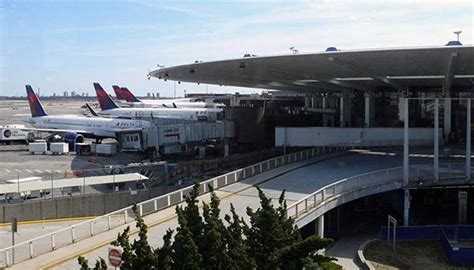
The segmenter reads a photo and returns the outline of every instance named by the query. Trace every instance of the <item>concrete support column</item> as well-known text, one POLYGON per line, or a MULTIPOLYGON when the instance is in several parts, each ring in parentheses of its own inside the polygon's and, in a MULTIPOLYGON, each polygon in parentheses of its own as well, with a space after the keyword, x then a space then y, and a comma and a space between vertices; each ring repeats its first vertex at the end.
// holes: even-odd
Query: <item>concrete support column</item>
POLYGON ((364 115, 365 119, 365 127, 371 127, 374 125, 375 119, 375 99, 373 95, 374 94, 367 93, 364 95, 365 99, 365 111, 364 115))
POLYGON ((405 109, 404 108, 406 104, 404 100, 406 99, 404 97, 400 97, 399 100, 399 104, 398 102, 399 106, 398 105, 399 113, 399 119, 400 121, 404 121, 404 116, 405 118, 404 113, 405 109))
POLYGON ((449 140, 449 135, 451 132, 451 103, 452 105, 451 97, 450 99, 449 96, 444 99, 445 104, 444 105, 444 136, 445 142, 448 142, 449 140))
POLYGON ((404 218, 403 222, 404 226, 409 226, 409 218, 410 200, 410 196, 409 189, 404 189, 404 218))
POLYGON ((326 95, 324 95, 320 98, 322 98, 322 108, 325 109, 327 108, 327 99, 326 95))
POLYGON ((408 98, 403 98, 401 103, 405 103, 403 106, 404 130, 404 134, 403 155, 403 174, 404 184, 407 185, 409 181, 409 110, 408 106, 409 100, 408 98))
POLYGON ((466 128, 466 179, 468 182, 471 178, 471 99, 467 99, 467 105, 466 128))
POLYGON ((317 97, 316 95, 312 95, 311 98, 311 106, 312 108, 316 108, 317 106, 317 97))
POLYGON ((439 179, 439 100, 440 99, 436 98, 434 104, 434 149, 433 170, 433 175, 436 183, 439 179))
POLYGON ((311 94, 307 93, 305 95, 305 108, 310 108, 311 106, 311 94))
POLYGON ((340 98, 340 127, 350 127, 351 125, 351 116, 352 106, 351 99, 349 95, 345 95, 340 98))
POLYGON ((317 232, 317 236, 321 237, 319 238, 324 238, 324 215, 322 215, 316 220, 317 232))
POLYGON ((226 139, 224 141, 224 157, 228 157, 230 152, 229 141, 230 140, 226 139))

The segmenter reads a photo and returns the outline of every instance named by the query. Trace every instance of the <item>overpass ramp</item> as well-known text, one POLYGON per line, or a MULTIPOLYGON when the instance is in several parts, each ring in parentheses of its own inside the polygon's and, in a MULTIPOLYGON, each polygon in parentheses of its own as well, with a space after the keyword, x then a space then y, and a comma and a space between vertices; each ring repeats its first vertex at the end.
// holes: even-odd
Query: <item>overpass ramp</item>
MULTIPOLYGON (((266 195, 276 201, 279 197, 283 189, 286 189, 286 197, 289 206, 320 188, 341 179, 363 173, 399 166, 402 161, 398 152, 392 152, 354 151, 347 152, 340 152, 321 156, 276 168, 218 189, 217 194, 221 199, 222 214, 229 213, 232 202, 241 217, 247 218, 245 213, 248 206, 256 209, 259 205, 259 200, 257 192, 253 186, 257 185, 262 188, 266 195)), ((107 258, 107 249, 110 242, 116 238, 117 233, 122 231, 129 224, 134 230, 134 223, 129 223, 105 232, 25 261, 14 265, 11 269, 25 269, 41 267, 47 268, 68 269, 77 267, 77 257, 82 254, 92 263, 99 257, 107 258)), ((155 247, 162 244, 162 237, 168 228, 174 228, 178 225, 173 207, 169 207, 148 215, 144 218, 149 227, 148 237, 151 245, 155 247)), ((411 163, 427 163, 426 158, 412 158, 411 163)), ((200 200, 209 201, 209 194, 200 195, 200 200)), ((137 237, 136 233, 130 237, 137 237)))

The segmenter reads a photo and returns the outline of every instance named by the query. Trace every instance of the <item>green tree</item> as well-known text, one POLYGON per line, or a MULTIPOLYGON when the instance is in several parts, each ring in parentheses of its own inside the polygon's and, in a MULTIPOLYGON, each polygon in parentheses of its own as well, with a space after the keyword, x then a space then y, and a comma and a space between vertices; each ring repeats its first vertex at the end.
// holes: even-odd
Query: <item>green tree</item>
POLYGON ((255 261, 253 257, 249 255, 248 251, 248 247, 245 242, 243 238, 243 231, 248 228, 245 222, 239 217, 234 208, 233 204, 230 204, 230 209, 232 216, 225 215, 225 219, 228 224, 227 228, 224 235, 224 240, 227 245, 228 253, 232 259, 235 269, 256 269, 256 265, 255 261))
MULTIPOLYGON (((99 259, 97 260, 95 265, 93 269, 96 270, 106 270, 107 268, 107 264, 103 258, 99 257, 99 259)), ((78 262, 81 268, 79 269, 84 270, 88 270, 90 269, 88 265, 88 260, 81 256, 78 257, 78 262)))
MULTIPOLYGON (((220 201, 213 189, 209 186, 211 200, 209 204, 203 203, 203 211, 201 217, 197 198, 199 194, 200 184, 196 183, 185 200, 186 204, 184 208, 177 205, 176 210, 179 225, 174 235, 172 230, 168 230, 163 237, 164 243, 161 248, 154 249, 149 245, 147 236, 148 228, 134 205, 132 209, 135 214, 136 226, 138 230, 138 238, 130 243, 130 226, 125 229, 112 244, 123 248, 121 269, 209 269, 213 270, 222 269, 318 269, 325 268, 339 269, 331 262, 332 258, 316 254, 317 250, 325 247, 332 241, 312 236, 302 240, 300 233, 293 220, 286 217, 287 207, 284 198, 284 190, 279 199, 277 207, 273 206, 270 199, 257 187, 261 207, 254 211, 247 207, 247 213, 250 218, 250 225, 246 224, 242 218, 238 216, 233 205, 230 206, 231 215, 225 215, 226 225, 221 218, 220 201)), ((94 269, 106 269, 105 261, 101 258, 97 261, 94 269)), ((79 256, 78 261, 82 269, 89 269, 87 260, 79 256)))
POLYGON ((220 201, 219 199, 213 190, 212 186, 208 186, 211 193, 211 201, 210 206, 203 202, 203 215, 205 223, 204 222, 202 243, 200 251, 203 259, 202 265, 207 269, 213 270, 224 269, 236 269, 232 259, 229 255, 223 235, 227 230, 220 218, 220 211, 219 207, 220 201))
POLYGON ((200 269, 200 265, 202 261, 202 255, 198 252, 198 248, 193 239, 192 231, 188 227, 188 222, 186 219, 186 215, 183 209, 177 206, 176 210, 178 217, 178 221, 179 225, 172 247, 173 252, 171 256, 173 260, 172 268, 181 270, 190 269, 188 270, 196 269, 200 269))
POLYGON ((168 229, 166 234, 163 236, 164 244, 161 248, 156 249, 155 252, 157 259, 156 267, 154 268, 159 269, 168 270, 172 268, 173 262, 171 257, 172 255, 171 239, 173 234, 173 230, 168 229))
POLYGON ((250 225, 244 230, 246 243, 249 249, 249 253, 255 261, 258 269, 301 269, 304 264, 302 259, 309 257, 317 263, 327 261, 326 257, 319 257, 311 254, 319 249, 323 248, 329 244, 330 240, 325 240, 315 237, 311 237, 302 241, 300 233, 292 218, 287 218, 286 213, 287 207, 284 199, 285 191, 283 191, 279 199, 279 205, 276 209, 271 203, 271 199, 267 198, 261 189, 257 187, 261 207, 254 212, 251 208, 247 208, 247 213, 250 218, 250 225))
POLYGON ((122 247, 123 250, 122 255, 123 264, 121 266, 122 269, 136 269, 136 267, 143 267, 147 269, 151 268, 157 264, 157 257, 155 252, 149 245, 147 236, 148 228, 143 219, 140 215, 137 209, 136 205, 132 206, 132 210, 135 214, 136 226, 139 230, 138 234, 138 238, 131 244, 129 240, 129 235, 130 229, 128 226, 122 234, 119 234, 116 241, 112 242, 112 245, 122 247))

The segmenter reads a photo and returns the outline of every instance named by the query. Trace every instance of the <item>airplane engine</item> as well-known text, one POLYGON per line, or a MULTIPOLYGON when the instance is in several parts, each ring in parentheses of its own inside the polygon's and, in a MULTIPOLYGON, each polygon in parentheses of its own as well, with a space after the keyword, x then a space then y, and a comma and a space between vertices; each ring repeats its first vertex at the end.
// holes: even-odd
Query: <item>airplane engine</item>
POLYGON ((80 134, 72 133, 67 133, 63 138, 64 142, 68 143, 70 147, 70 149, 75 149, 73 148, 76 143, 83 143, 84 141, 84 136, 80 134))

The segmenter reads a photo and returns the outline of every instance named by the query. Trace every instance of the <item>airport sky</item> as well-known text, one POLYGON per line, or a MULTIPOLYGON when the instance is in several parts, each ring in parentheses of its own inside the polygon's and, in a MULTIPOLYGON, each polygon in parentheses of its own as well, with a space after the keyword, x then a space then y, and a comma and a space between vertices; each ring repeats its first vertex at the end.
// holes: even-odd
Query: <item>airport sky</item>
MULTIPOLYGON (((87 92, 93 96, 92 82, 100 82, 110 93, 112 84, 127 86, 141 95, 151 92, 159 92, 161 96, 173 96, 174 83, 160 81, 156 79, 147 80, 146 74, 159 64, 167 66, 190 63, 196 60, 205 61, 240 57, 247 53, 261 55, 290 53, 289 47, 293 46, 301 52, 319 52, 332 45, 342 50, 387 47, 432 46, 442 45, 455 38, 453 31, 462 29, 461 42, 465 44, 474 44, 474 0, 421 0, 299 1, 170 1, 56 0, 19 1, 1 0, 0 5, 0 95, 25 95, 24 84, 30 84, 44 95, 61 94, 65 91, 87 92)), ((182 97, 183 91, 220 93, 227 92, 261 92, 258 90, 181 83, 176 85, 178 95, 182 97)))

